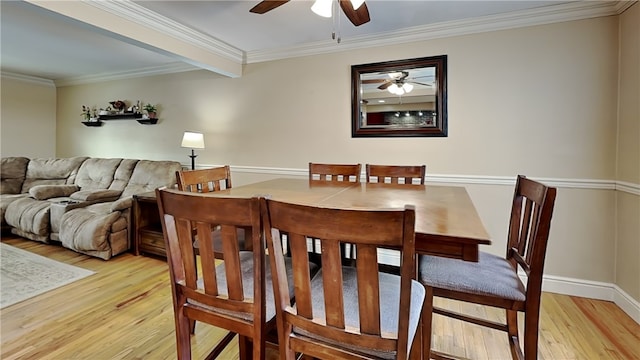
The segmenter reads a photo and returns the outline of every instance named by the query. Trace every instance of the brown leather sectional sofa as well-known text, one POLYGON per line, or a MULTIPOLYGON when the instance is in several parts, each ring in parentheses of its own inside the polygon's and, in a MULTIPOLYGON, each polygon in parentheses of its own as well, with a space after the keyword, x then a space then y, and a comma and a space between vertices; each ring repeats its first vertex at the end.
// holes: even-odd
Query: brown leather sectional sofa
POLYGON ((131 208, 133 195, 150 191, 162 186, 173 187, 176 181, 175 171, 182 169, 180 163, 173 161, 159 161, 113 158, 97 158, 81 157, 46 159, 30 159, 22 157, 4 157, 1 163, 0 175, 1 179, 0 196, 2 228, 22 237, 47 243, 58 242, 72 250, 107 260, 131 248, 131 208))

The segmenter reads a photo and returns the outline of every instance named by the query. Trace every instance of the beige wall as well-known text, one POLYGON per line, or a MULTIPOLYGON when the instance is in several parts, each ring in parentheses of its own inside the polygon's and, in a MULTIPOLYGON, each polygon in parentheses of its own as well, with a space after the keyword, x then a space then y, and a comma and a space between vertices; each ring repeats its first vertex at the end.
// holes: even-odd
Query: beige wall
POLYGON ((1 143, 0 152, 2 156, 55 157, 56 136, 54 136, 56 129, 56 89, 52 82, 48 83, 40 81, 27 80, 3 75, 1 79, 0 122, 1 143))
MULTIPOLYGON (((620 86, 617 155, 617 166, 616 177, 618 181, 635 184, 640 184, 640 5, 637 3, 620 16, 620 86)), ((640 232, 640 197, 638 193, 617 192, 616 203, 617 220, 616 227, 617 236, 616 259, 616 273, 615 283, 627 293, 636 299, 640 299, 640 232)))
MULTIPOLYGON (((616 191, 608 187, 588 186, 592 182, 600 184, 616 180, 618 81, 618 17, 599 18, 449 38, 245 65, 243 77, 232 79, 201 71, 58 88, 56 156, 86 155, 90 156, 168 159, 189 163, 188 150, 179 148, 183 130, 204 131, 206 148, 197 152, 199 165, 230 164, 235 167, 260 168, 254 172, 235 172, 235 186, 294 172, 303 173, 309 161, 406 164, 425 163, 429 174, 482 180, 465 184, 495 244, 487 250, 503 255, 512 185, 490 180, 494 177, 514 179, 516 174, 555 180, 560 185, 546 266, 547 275, 607 283, 637 277, 637 270, 616 266, 616 229, 633 228, 633 219, 623 221, 624 226, 616 225, 616 191), (350 138, 350 65, 443 54, 448 55, 449 136, 445 138, 350 138), (154 126, 144 126, 130 120, 113 120, 98 128, 83 127, 78 113, 82 104, 105 106, 115 99, 158 103, 160 122, 154 126)), ((638 301, 640 294, 626 282, 620 286, 638 301)))
POLYGON ((120 154, 125 148, 129 155, 184 159, 186 151, 178 147, 182 131, 188 129, 204 131, 207 147, 197 159, 202 163, 230 163, 236 165, 304 168, 308 161, 426 163, 430 173, 512 176, 519 172, 542 177, 612 179, 615 173, 616 108, 617 90, 617 17, 601 18, 362 50, 246 65, 243 78, 227 79, 202 71, 59 89, 58 125, 62 128, 57 148, 59 155, 83 153, 120 154), (449 138, 430 138, 352 139, 350 133, 350 65, 371 62, 447 53, 449 61, 449 138), (85 128, 79 124, 78 110, 83 103, 102 106, 117 98, 161 104, 159 126, 145 127, 129 121, 112 121, 101 128, 85 128), (88 141, 72 141, 81 137, 88 141))

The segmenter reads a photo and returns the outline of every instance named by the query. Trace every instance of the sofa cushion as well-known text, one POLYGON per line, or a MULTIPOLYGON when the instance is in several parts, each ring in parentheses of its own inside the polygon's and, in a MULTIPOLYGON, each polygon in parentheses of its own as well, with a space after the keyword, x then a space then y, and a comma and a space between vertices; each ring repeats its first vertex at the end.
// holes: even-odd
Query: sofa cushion
POLYGON ((129 197, 136 194, 152 191, 160 187, 173 187, 176 183, 176 177, 175 173, 182 168, 180 162, 170 161, 160 161, 140 160, 136 165, 129 181, 123 192, 121 198, 129 197))
POLYGON ((122 215, 118 212, 103 214, 93 212, 83 208, 70 210, 62 216, 62 225, 59 234, 59 238, 63 246, 73 250, 85 253, 89 251, 95 256, 105 259, 109 259, 112 253, 109 241, 109 237, 111 233, 111 225, 122 215))
POLYGON ((0 194, 18 194, 21 192, 22 186, 26 173, 29 159, 25 157, 6 157, 1 159, 0 172, 0 194))
POLYGON ((77 175, 75 179, 75 184, 77 185, 83 190, 108 189, 114 179, 116 171, 122 160, 121 158, 114 158, 110 159, 102 158, 91 158, 84 161, 80 167, 77 175))
POLYGON ((139 160, 133 159, 123 159, 116 170, 113 181, 109 187, 110 190, 124 190, 130 179, 134 169, 139 160))
POLYGON ((66 197, 70 195, 79 190, 78 186, 74 185, 37 185, 29 189, 29 195, 37 200, 44 200, 53 198, 58 197, 66 197))
POLYGON ((36 200, 30 197, 24 197, 11 202, 8 206, 5 215, 6 223, 16 229, 22 230, 18 235, 26 237, 35 240, 43 241, 43 237, 45 238, 49 236, 50 205, 50 201, 44 201, 36 200), (33 234, 33 236, 28 235, 33 234))
POLYGON ((39 185, 73 184, 79 168, 83 162, 88 158, 86 157, 74 157, 72 158, 48 159, 31 159, 28 164, 25 181, 23 183, 21 192, 26 193, 34 186, 39 185))
POLYGON ((3 194, 0 198, 0 217, 2 226, 8 225, 7 224, 5 218, 6 209, 8 208, 9 204, 19 199, 28 197, 30 195, 26 194, 3 194))
POLYGON ((106 201, 111 201, 116 200, 120 196, 121 192, 120 190, 108 190, 106 189, 102 190, 98 189, 96 190, 82 190, 71 194, 70 198, 74 200, 81 201, 95 201, 99 200, 106 201))

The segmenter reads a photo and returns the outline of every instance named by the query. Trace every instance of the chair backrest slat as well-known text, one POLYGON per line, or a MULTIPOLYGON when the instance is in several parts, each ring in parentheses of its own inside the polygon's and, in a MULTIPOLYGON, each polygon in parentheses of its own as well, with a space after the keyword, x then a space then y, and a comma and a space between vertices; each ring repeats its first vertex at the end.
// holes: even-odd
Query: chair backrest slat
POLYGON ((377 247, 361 244, 357 244, 357 253, 360 261, 356 262, 358 282, 364 285, 358 287, 358 298, 364 300, 359 302, 359 310, 361 331, 367 334, 380 335, 380 292, 378 275, 377 254, 377 247), (375 275, 371 282, 368 279, 375 275))
POLYGON ((201 222, 197 222, 197 233, 202 234, 199 238, 202 251, 200 252, 205 293, 212 296, 217 296, 218 294, 217 278, 215 268, 215 259, 213 251, 213 244, 212 233, 208 224, 201 222))
POLYGON ((342 270, 340 266, 335 266, 341 264, 340 249, 338 241, 334 240, 320 240, 322 245, 322 263, 325 264, 322 268, 325 310, 327 316, 325 316, 327 325, 341 329, 345 327, 344 315, 343 288, 343 281, 342 270))
POLYGON ((329 181, 336 182, 340 181, 353 182, 360 182, 361 164, 329 164, 313 163, 309 162, 309 180, 322 181, 329 181))
POLYGON ((294 277, 294 285, 296 289, 300 289, 299 294, 299 298, 296 299, 296 306, 300 315, 309 319, 313 318, 312 306, 311 305, 313 300, 310 296, 310 282, 305 280, 311 278, 308 261, 300 261, 304 260, 308 250, 307 249, 306 240, 303 235, 294 233, 292 234, 288 234, 290 250, 290 255, 292 259, 292 264, 293 272, 302 275, 294 277))
POLYGON ((414 182, 418 184, 424 184, 426 172, 426 165, 412 166, 384 165, 366 164, 366 182, 388 183, 397 184, 413 184, 414 182))

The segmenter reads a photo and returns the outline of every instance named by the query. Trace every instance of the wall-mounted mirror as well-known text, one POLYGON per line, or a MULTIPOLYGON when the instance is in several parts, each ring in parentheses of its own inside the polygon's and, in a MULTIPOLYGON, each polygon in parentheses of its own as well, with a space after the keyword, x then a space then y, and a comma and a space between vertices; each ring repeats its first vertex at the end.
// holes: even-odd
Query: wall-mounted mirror
POLYGON ((447 136, 447 56, 438 56, 385 62, 356 65, 352 65, 352 137, 403 137, 407 136, 440 137, 447 136))

